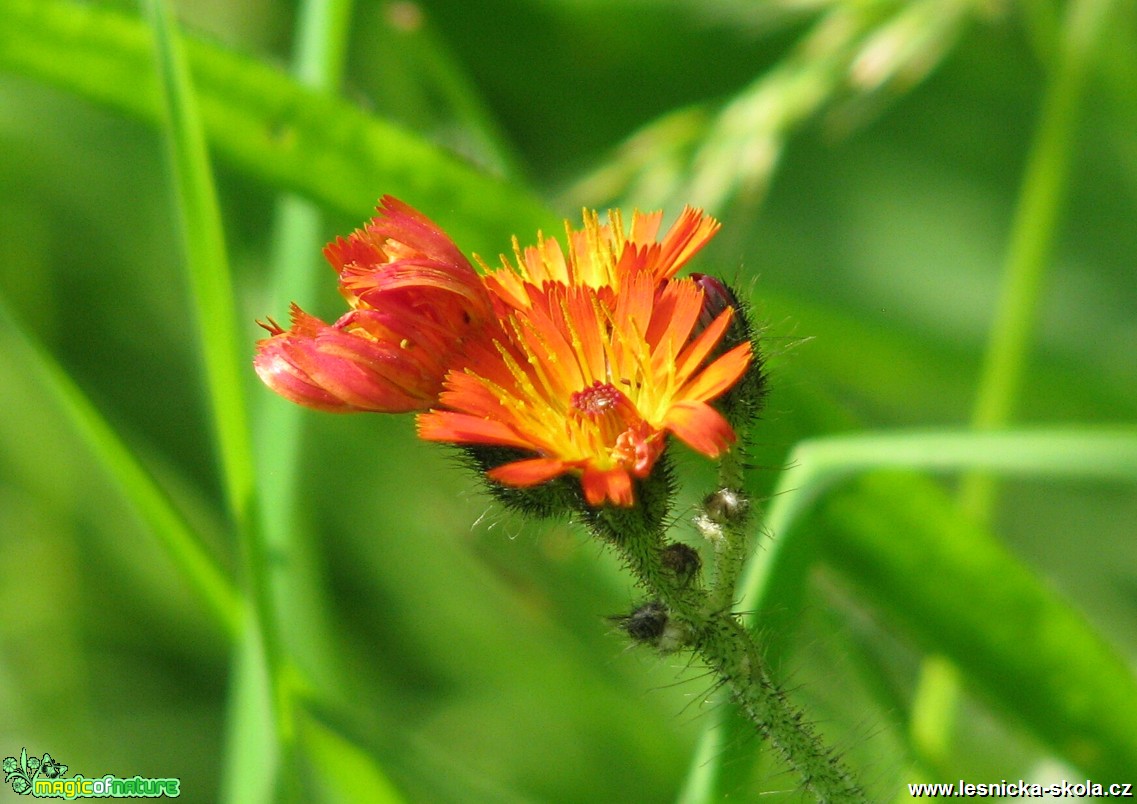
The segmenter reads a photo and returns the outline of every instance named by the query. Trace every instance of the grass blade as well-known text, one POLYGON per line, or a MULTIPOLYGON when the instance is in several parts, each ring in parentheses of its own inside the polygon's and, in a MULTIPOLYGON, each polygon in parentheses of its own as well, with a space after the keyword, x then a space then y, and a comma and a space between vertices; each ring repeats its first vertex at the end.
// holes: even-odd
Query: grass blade
POLYGON ((1131 727, 1137 715, 1137 682, 1129 665, 1080 614, 981 528, 950 514, 952 500, 933 483, 906 476, 872 475, 839 492, 825 505, 823 521, 825 560, 845 573, 867 599, 873 600, 888 617, 915 633, 923 647, 949 658, 961 672, 962 680, 1027 727, 1072 766, 1086 772, 1096 783, 1127 782, 1137 764, 1137 735, 1131 727))
POLYGON ((115 482, 175 566, 202 600, 205 608, 230 638, 239 633, 242 605, 240 594, 203 547, 185 520, 147 470, 65 370, 37 343, 20 326, 4 301, 0 298, 0 323, 9 336, 12 351, 40 380, 59 406, 63 414, 115 482))
MULTIPOLYGON (((776 537, 756 552, 742 580, 739 607, 750 627, 762 626, 767 651, 775 662, 787 649, 810 565, 821 559, 834 565, 901 619, 918 638, 952 658, 993 697, 1074 764, 1105 777, 1137 759, 1137 746, 1114 714, 1137 715, 1137 680, 1086 621, 984 533, 960 520, 947 499, 919 477, 888 478, 889 490, 870 484, 864 501, 853 491, 840 491, 841 513, 826 512, 830 540, 802 532, 801 523, 825 494, 857 475, 883 469, 909 469, 951 474, 975 470, 1011 476, 1084 482, 1137 482, 1137 427, 999 432, 933 431, 846 435, 803 442, 795 448, 779 481, 764 527, 776 537), (1011 640, 1004 622, 991 625, 990 611, 1031 611, 1047 626, 1011 640), (1069 696, 1069 689, 1094 689, 1102 709, 1069 696), (1023 656, 1032 656, 1050 670, 1040 675, 1037 664, 1023 666, 1023 656), (1063 737, 1057 722, 1086 742, 1081 744, 1063 737), (1015 583, 993 585, 989 579, 1005 575, 1015 583), (939 592, 916 601, 923 586, 939 592), (954 587, 940 587, 943 577, 951 577, 954 587), (1078 645, 1078 656, 1067 650, 1066 645, 1078 645), (970 591, 952 596, 950 588, 970 591), (1060 632, 1061 643, 1048 638, 1060 632)), ((706 728, 683 802, 711 801, 719 781, 721 753, 712 750, 729 724, 729 707, 723 707, 706 728)))
MULTIPOLYGON (((311 560, 311 546, 304 542, 296 527, 299 478, 300 447, 305 411, 266 392, 257 398, 254 425, 260 495, 262 532, 272 554, 278 557, 279 571, 273 574, 275 601, 288 651, 305 671, 309 684, 328 689, 341 682, 329 638, 335 631, 328 618, 326 601, 311 560)), ((290 192, 278 198, 272 235, 272 309, 285 310, 291 301, 315 297, 317 280, 330 275, 322 264, 321 212, 316 205, 290 192)), ((298 18, 293 72, 300 82, 318 89, 335 89, 342 73, 353 0, 308 0, 302 4, 298 18)))
POLYGON ((186 260, 197 318, 224 485, 231 510, 237 523, 247 522, 254 493, 253 472, 245 395, 247 368, 238 361, 240 351, 233 294, 221 218, 211 169, 189 77, 181 58, 162 0, 145 0, 153 21, 159 57, 159 70, 168 119, 167 131, 186 260))
POLYGON ((224 489, 235 532, 240 544, 251 605, 241 638, 229 732, 233 744, 227 755, 231 768, 256 767, 256 776, 226 777, 244 801, 267 801, 293 780, 291 702, 284 672, 265 546, 258 527, 257 496, 245 390, 248 370, 237 334, 234 298, 217 196, 193 87, 169 9, 163 0, 143 0, 154 34, 160 88, 166 114, 166 130, 173 173, 173 183, 183 238, 186 261, 200 341, 224 489))
MULTIPOLYGON (((390 193, 430 212, 463 248, 494 255, 514 232, 559 231, 561 224, 537 199, 510 183, 489 177, 402 128, 372 117, 333 96, 303 87, 276 68, 212 45, 186 38, 186 49, 200 101, 202 120, 212 149, 238 169, 274 187, 296 191, 354 220, 371 208, 381 193, 390 193)), ((73 0, 6 0, 0 6, 0 67, 52 84, 151 124, 159 123, 164 115, 153 74, 150 38, 145 26, 135 17, 73 0)))
MULTIPOLYGON (((336 631, 318 569, 311 558, 316 547, 297 526, 300 477, 300 451, 305 410, 266 393, 255 407, 255 435, 262 506, 262 533, 280 568, 273 575, 275 610, 280 619, 283 648, 304 674, 307 688, 319 691, 344 690, 344 674, 333 635, 336 631)), ((346 738, 313 725, 300 725, 297 732, 298 749, 303 755, 308 773, 326 800, 400 800, 375 755, 346 738), (352 767, 345 776, 345 761, 352 767)), ((273 229, 273 309, 283 310, 291 300, 313 298, 317 279, 328 275, 321 263, 321 213, 318 205, 290 192, 278 198, 273 229)), ((319 91, 334 91, 342 78, 353 0, 305 0, 299 9, 292 71, 300 82, 319 91)), ((229 800, 244 801, 243 790, 253 786, 259 771, 255 763, 238 762, 231 765, 229 800)), ((249 676, 249 695, 255 694, 256 677, 249 676)))

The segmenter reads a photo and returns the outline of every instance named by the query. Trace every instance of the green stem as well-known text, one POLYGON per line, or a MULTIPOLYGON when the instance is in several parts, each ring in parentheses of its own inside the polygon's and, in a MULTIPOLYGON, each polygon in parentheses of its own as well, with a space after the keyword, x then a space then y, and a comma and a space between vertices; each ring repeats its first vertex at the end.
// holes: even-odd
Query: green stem
MULTIPOLYGON (((1111 0, 1081 0, 1069 6, 1059 62, 1045 98, 1041 117, 1026 167, 1003 272, 1003 285, 979 382, 971 424, 980 431, 998 428, 1010 421, 1022 383, 1037 316, 1047 267, 1050 263, 1059 215, 1065 198, 1086 73, 1111 0)), ((911 726, 911 740, 915 754, 930 768, 942 765, 952 741, 959 694, 958 676, 940 657, 929 657, 922 669, 915 692, 911 726)), ((962 478, 958 500, 963 513, 977 523, 988 524, 995 504, 995 480, 991 475, 971 472, 962 478)))
POLYGON ((142 0, 152 29, 176 198, 207 383, 223 483, 231 519, 240 544, 249 603, 240 648, 250 675, 236 679, 238 694, 244 678, 255 677, 266 687, 258 702, 258 714, 267 725, 267 735, 259 742, 268 746, 255 797, 266 800, 275 792, 278 768, 290 769, 294 735, 292 711, 268 569, 267 552, 258 523, 258 501, 245 392, 248 369, 238 355, 245 352, 238 339, 234 298, 217 195, 196 96, 174 20, 165 0, 142 0))
POLYGON ((737 582, 749 552, 751 518, 749 514, 750 503, 743 489, 743 463, 737 449, 725 454, 719 465, 718 488, 707 499, 703 512, 696 518, 696 523, 705 536, 711 541, 715 551, 714 581, 710 594, 709 608, 716 611, 729 609, 733 604, 737 582))
MULTIPOLYGON (((1058 218, 1066 193, 1081 100, 1091 58, 1111 0, 1080 0, 1069 7, 1060 62, 1049 86, 1021 188, 1003 272, 1003 285, 979 382, 971 423, 976 429, 989 430, 1004 426, 1010 419, 1021 388, 1026 360, 1034 330, 1046 271, 1053 250, 1058 218)), ((988 475, 972 474, 965 478, 960 495, 963 510, 980 521, 988 517, 993 500, 993 487, 988 475)))
POLYGON ((702 588, 676 577, 663 560, 664 543, 660 527, 649 524, 634 510, 608 508, 584 518, 596 535, 616 548, 626 565, 653 598, 662 602, 689 646, 730 690, 733 698, 760 735, 769 740, 786 763, 799 774, 804 787, 825 802, 859 802, 867 800, 852 776, 771 677, 756 640, 732 611, 712 607, 710 596, 702 588))

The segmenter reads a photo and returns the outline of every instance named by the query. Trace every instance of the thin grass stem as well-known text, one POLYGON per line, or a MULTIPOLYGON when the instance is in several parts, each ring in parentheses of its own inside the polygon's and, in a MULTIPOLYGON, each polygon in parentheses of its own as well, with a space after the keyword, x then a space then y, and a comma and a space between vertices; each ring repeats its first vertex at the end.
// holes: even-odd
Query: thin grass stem
MULTIPOLYGON (((265 542, 276 559, 273 577, 278 613, 286 627, 288 653, 303 667, 310 682, 329 690, 339 685, 334 650, 328 643, 333 630, 327 621, 325 600, 312 559, 314 547, 302 540, 297 523, 302 440, 306 413, 302 408, 287 403, 264 391, 255 406, 254 432, 262 506, 261 515, 265 542)), ((271 269, 271 309, 283 310, 292 301, 315 296, 317 280, 329 273, 320 260, 322 216, 317 204, 289 192, 278 197, 273 225, 271 269)), ((306 0, 299 9, 292 71, 300 82, 322 92, 334 91, 339 85, 344 67, 353 0, 306 0)))
MULTIPOLYGON (((847 479, 880 469, 905 469, 953 474, 973 470, 992 472, 1005 476, 1087 482, 1137 483, 1137 425, 1095 429, 1057 428, 981 433, 965 430, 933 430, 845 435, 800 442, 791 453, 768 507, 764 527, 776 536, 750 559, 740 582, 738 609, 748 630, 753 632, 769 620, 774 608, 796 594, 811 557, 804 554, 797 525, 821 497, 847 479)), ((696 751, 681 800, 687 804, 712 800, 717 780, 717 768, 729 715, 725 707, 713 713, 696 751)), ((769 655, 779 655, 778 634, 768 632, 763 646, 769 655)))
MULTIPOLYGON (((165 0, 143 0, 155 41, 159 82, 166 115, 166 131, 193 306, 198 326, 215 438, 227 504, 240 547, 249 604, 241 641, 231 713, 240 719, 235 731, 245 736, 241 744, 256 746, 259 774, 238 794, 242 801, 267 800, 293 784, 292 758, 294 738, 291 706, 272 594, 267 552, 258 523, 258 502, 245 393, 247 372, 238 356, 244 353, 237 332, 234 297, 215 186, 191 79, 173 18, 165 0), (250 677, 261 692, 250 696, 244 687, 250 677)), ((231 756, 242 757, 243 751, 232 751, 231 756)))
MULTIPOLYGON (((1067 187, 1087 73, 1111 0, 1080 0, 1068 8, 1058 60, 1044 100, 1041 116, 1029 156, 1012 227, 1003 273, 1003 284, 977 389, 971 424, 980 431, 1004 427, 1011 419, 1023 381, 1043 290, 1067 187)), ((927 657, 915 689, 910 734, 915 755, 931 768, 941 765, 952 742, 959 691, 958 675, 939 657, 927 657)), ((988 524, 995 506, 995 478, 985 472, 969 472, 962 478, 958 501, 963 514, 976 523, 988 524)))
POLYGON ((240 632, 242 605, 241 595, 201 543, 191 527, 152 475, 83 391, 46 350, 32 338, 18 322, 4 299, 0 297, 0 323, 11 337, 9 342, 17 355, 41 381, 68 420, 147 527, 173 565, 203 602, 205 609, 229 638, 235 639, 240 632))

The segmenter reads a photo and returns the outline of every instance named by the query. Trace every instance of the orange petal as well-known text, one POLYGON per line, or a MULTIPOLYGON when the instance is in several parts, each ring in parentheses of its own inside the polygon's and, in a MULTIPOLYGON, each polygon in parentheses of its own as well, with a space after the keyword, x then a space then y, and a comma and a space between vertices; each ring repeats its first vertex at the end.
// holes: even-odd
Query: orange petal
POLYGON ((720 223, 712 217, 704 214, 702 210, 687 206, 664 237, 655 270, 656 276, 661 279, 672 277, 715 235, 720 227, 720 223))
POLYGON ((703 401, 713 400, 733 386, 745 372, 751 361, 751 343, 744 342, 721 356, 701 371, 696 379, 684 388, 683 395, 688 398, 703 401))
POLYGON ((641 245, 655 241, 663 215, 662 210, 644 214, 637 210, 633 214, 630 241, 635 244, 641 245))
POLYGON ((464 443, 478 443, 532 449, 531 441, 518 435, 513 429, 502 423, 467 414, 449 411, 429 411, 418 416, 417 425, 419 437, 425 440, 464 443))
POLYGON ((437 364, 420 359, 420 351, 400 347, 398 343, 380 340, 346 331, 337 325, 331 326, 293 306, 293 327, 286 332, 275 326, 273 337, 258 342, 254 366, 261 380, 270 388, 291 401, 312 408, 339 412, 346 411, 406 412, 426 409, 436 402, 445 370, 437 364))
POLYGON ((736 440, 735 433, 724 417, 713 408, 703 402, 689 400, 677 402, 670 408, 664 422, 664 426, 677 437, 693 449, 711 458, 717 457, 736 440))
POLYGON ((528 487, 543 483, 566 472, 568 468, 563 461, 551 458, 533 458, 509 463, 488 471, 487 476, 491 479, 503 484, 518 487, 528 487))
POLYGON ((733 308, 727 308, 704 330, 683 351, 676 359, 676 371, 679 376, 690 375, 714 348, 723 337, 733 315, 733 308))
POLYGON ((581 479, 582 486, 588 505, 597 506, 609 501, 618 506, 628 507, 634 504, 633 486, 631 478, 627 471, 621 468, 606 470, 601 470, 586 466, 581 479))

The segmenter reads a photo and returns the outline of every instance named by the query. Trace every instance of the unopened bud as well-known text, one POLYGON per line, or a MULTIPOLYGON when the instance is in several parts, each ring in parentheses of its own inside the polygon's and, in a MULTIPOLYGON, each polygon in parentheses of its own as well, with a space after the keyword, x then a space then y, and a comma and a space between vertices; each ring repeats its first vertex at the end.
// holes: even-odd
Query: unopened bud
POLYGON ((649 601, 637 607, 629 614, 611 618, 633 641, 654 647, 665 653, 677 651, 687 644, 687 629, 670 617, 666 607, 661 601, 649 601))
POLYGON ((690 277, 703 292, 703 306, 693 331, 697 336, 728 308, 734 312, 725 333, 711 356, 716 357, 746 342, 751 344, 751 360, 746 372, 730 390, 716 401, 715 405, 736 429, 752 422, 763 407, 766 390, 766 380, 757 332, 751 321, 748 307, 728 284, 716 277, 695 272, 690 277))
POLYGON ((735 525, 744 521, 749 511, 749 500, 740 490, 726 488, 722 488, 708 495, 703 501, 703 515, 711 522, 720 526, 735 525))
POLYGON ((665 569, 669 571, 682 586, 688 586, 700 571, 702 562, 699 554, 694 548, 682 543, 676 542, 668 545, 662 550, 661 561, 665 569))
POLYGON ((728 308, 738 309, 738 301, 733 292, 722 280, 710 275, 699 273, 694 273, 690 276, 694 282, 704 293, 703 307, 695 326, 695 333, 703 331, 728 308))

